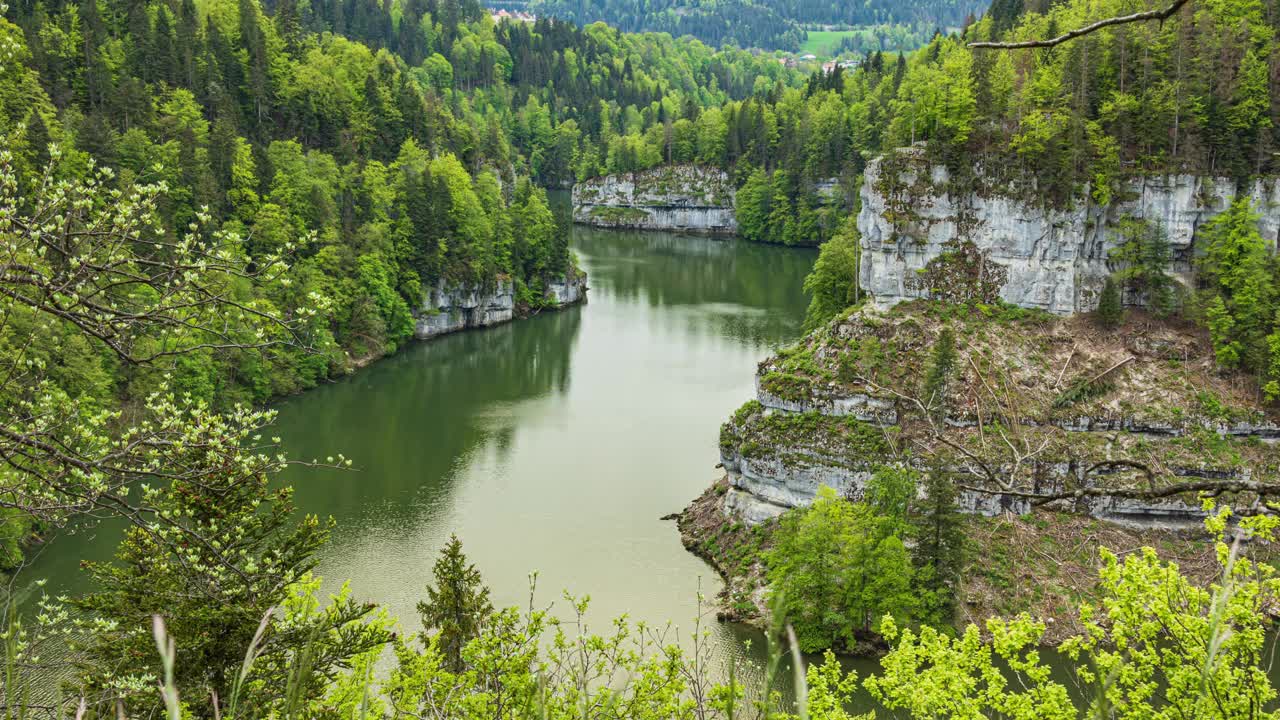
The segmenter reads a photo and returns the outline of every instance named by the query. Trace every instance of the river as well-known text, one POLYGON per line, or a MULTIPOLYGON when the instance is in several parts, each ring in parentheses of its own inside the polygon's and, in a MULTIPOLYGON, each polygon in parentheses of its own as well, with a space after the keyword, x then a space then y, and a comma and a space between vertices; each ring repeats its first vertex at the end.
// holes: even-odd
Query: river
MULTIPOLYGON (((456 532, 500 605, 528 603, 529 573, 538 571, 538 600, 568 609, 561 592, 591 596, 591 620, 603 630, 610 619, 622 614, 654 624, 672 621, 686 637, 698 612, 698 592, 713 597, 721 585, 716 572, 682 548, 674 523, 659 518, 679 511, 718 477, 718 428, 723 419, 753 395, 755 363, 799 336, 806 303, 801 287, 817 252, 662 233, 637 233, 574 227, 571 244, 589 275, 588 303, 488 329, 460 333, 416 344, 343 380, 279 402, 276 430, 290 456, 303 461, 343 453, 355 463, 350 472, 294 467, 286 473, 300 511, 338 520, 318 567, 330 588, 348 580, 357 595, 387 608, 409 632, 419 629, 416 610, 440 547, 456 532)), ((104 526, 56 539, 41 551, 27 577, 46 577, 55 593, 86 590, 80 560, 109 558, 119 534, 115 526, 104 526)), ((748 631, 710 621, 711 638, 722 661, 742 654, 748 631)))
POLYGON ((454 532, 502 605, 527 603, 530 571, 538 571, 538 599, 558 602, 563 591, 592 597, 592 617, 599 625, 622 613, 653 623, 671 620, 686 625, 696 616, 699 585, 710 595, 720 588, 717 574, 683 549, 673 523, 659 518, 680 510, 718 476, 718 427, 723 418, 752 395, 755 364, 772 348, 797 337, 806 304, 800 286, 814 259, 812 252, 663 234, 616 232, 577 227, 572 244, 589 276, 588 304, 485 330, 463 333, 419 344, 344 381, 292 399, 280 406, 279 431, 292 455, 302 460, 342 452, 355 461, 357 472, 298 470, 292 474, 301 511, 335 517, 339 523, 320 566, 328 580, 343 579, 416 629, 416 611, 435 556, 454 532))

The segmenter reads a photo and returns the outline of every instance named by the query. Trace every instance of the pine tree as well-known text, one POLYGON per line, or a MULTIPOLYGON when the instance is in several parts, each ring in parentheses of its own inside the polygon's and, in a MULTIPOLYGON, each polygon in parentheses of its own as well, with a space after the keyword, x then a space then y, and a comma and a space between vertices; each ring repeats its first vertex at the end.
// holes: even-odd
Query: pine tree
POLYGON ((925 494, 914 509, 915 519, 915 545, 913 551, 915 567, 919 569, 917 584, 927 595, 927 602, 940 622, 949 622, 954 614, 956 593, 962 569, 965 539, 962 519, 956 503, 956 489, 953 480, 936 467, 926 475, 924 482, 925 494))
MULTIPOLYGON (((228 698, 265 615, 287 606, 309 580, 316 554, 328 535, 328 527, 312 517, 296 522, 290 492, 273 490, 267 474, 211 476, 200 482, 175 481, 170 487, 144 489, 147 504, 170 521, 147 528, 133 526, 127 529, 112 561, 87 562, 84 566, 96 584, 93 592, 75 598, 71 604, 95 620, 96 631, 83 639, 85 681, 90 688, 101 688, 111 673, 135 677, 155 670, 155 641, 150 630, 150 617, 162 615, 177 643, 174 681, 183 697, 209 696, 228 698)), ((254 667, 255 681, 244 692, 256 696, 245 704, 277 717, 269 709, 283 698, 276 690, 286 682, 286 649, 308 646, 310 668, 296 673, 290 668, 288 681, 307 697, 324 693, 324 677, 332 677, 356 655, 386 644, 390 633, 364 620, 374 608, 344 593, 325 608, 292 622, 272 621, 269 641, 254 667)), ((119 695, 130 717, 148 716, 154 693, 116 688, 108 692, 119 695)), ((233 445, 238 436, 226 435, 233 445)))
POLYGON ((263 130, 262 123, 270 105, 272 92, 267 44, 259 19, 257 5, 249 0, 239 0, 239 27, 241 44, 247 51, 247 64, 248 74, 246 87, 249 103, 245 114, 259 130, 263 130))
POLYGON ((936 421, 941 422, 946 413, 946 398, 949 379, 957 358, 954 333, 950 327, 944 327, 940 333, 934 347, 924 385, 921 399, 926 405, 936 421))
POLYGON ((427 586, 427 599, 418 603, 417 607, 425 629, 436 631, 439 650, 443 653, 446 665, 455 673, 464 670, 462 651, 468 642, 478 636, 481 628, 493 611, 489 598, 489 589, 484 585, 479 571, 468 562, 459 539, 453 534, 433 568, 435 586, 427 586))
POLYGON ((1124 315, 1119 284, 1114 277, 1108 276, 1103 287, 1097 311, 1097 316, 1101 325, 1106 328, 1117 328, 1123 321, 1124 315))
POLYGON ((279 34, 287 49, 292 52, 297 50, 301 33, 297 4, 297 0, 277 0, 275 13, 273 18, 279 34))
POLYGON ((196 73, 197 41, 199 17, 193 0, 182 0, 175 41, 180 55, 181 69, 179 81, 182 85, 191 89, 196 89, 196 73))
POLYGON ((1167 316, 1177 309, 1177 298, 1175 281, 1169 271, 1172 263, 1172 251, 1167 237, 1161 228, 1147 221, 1133 218, 1125 218, 1120 222, 1119 233, 1124 242, 1111 253, 1111 259, 1121 266, 1116 273, 1117 280, 1123 283, 1124 287, 1142 299, 1146 306, 1159 316, 1167 316))
POLYGON ((27 147, 32 159, 33 165, 37 172, 42 171, 50 160, 49 146, 51 139, 46 125, 39 111, 32 110, 28 118, 25 132, 27 147))
POLYGON ((153 79, 163 81, 173 85, 179 78, 181 66, 168 11, 163 8, 157 11, 153 35, 147 52, 148 64, 152 65, 151 71, 153 79))
POLYGON ((767 242, 782 243, 787 243, 787 231, 790 227, 793 236, 795 227, 793 221, 794 215, 790 197, 790 177, 786 170, 776 170, 772 176, 769 205, 769 215, 763 240, 767 242))

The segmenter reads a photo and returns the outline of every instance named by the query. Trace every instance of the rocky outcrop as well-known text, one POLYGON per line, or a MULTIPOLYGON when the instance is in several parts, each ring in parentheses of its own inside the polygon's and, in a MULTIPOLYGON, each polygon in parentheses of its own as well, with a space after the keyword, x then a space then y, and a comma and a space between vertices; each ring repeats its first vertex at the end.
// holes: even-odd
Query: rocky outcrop
MULTIPOLYGON (((1032 192, 1020 198, 1001 190, 973 189, 957 196, 949 192, 950 178, 946 168, 929 165, 917 150, 908 149, 868 163, 861 193, 862 205, 858 220, 862 246, 861 285, 881 308, 926 295, 926 289, 912 286, 912 281, 951 239, 968 239, 1009 273, 1000 295, 1006 302, 1063 315, 1095 309, 1100 291, 1109 273, 1108 255, 1117 244, 1115 229, 1121 218, 1131 216, 1153 222, 1165 230, 1175 255, 1174 271, 1188 272, 1199 226, 1226 209, 1239 190, 1232 179, 1178 175, 1135 178, 1112 194, 1117 199, 1102 207, 1091 201, 1086 188, 1078 204, 1068 209, 1052 209, 1032 192)), ((1259 229, 1274 248, 1280 229, 1280 179, 1268 178, 1243 187, 1262 216, 1259 229)))
POLYGON ((734 213, 734 189, 727 174, 718 169, 691 165, 657 167, 646 171, 605 176, 576 184, 572 193, 574 222, 602 227, 668 231, 716 235, 731 235, 737 232, 737 225, 734 213))
MULTIPOLYGON (((1200 333, 1175 323, 1164 324, 1136 313, 1130 324, 1115 331, 1098 330, 1087 317, 1060 318, 1013 309, 1005 317, 973 310, 962 313, 923 303, 904 303, 888 311, 864 310, 838 321, 758 366, 756 397, 737 411, 721 429, 720 450, 728 484, 723 503, 725 511, 753 525, 810 504, 824 485, 853 500, 863 499, 874 475, 884 466, 909 466, 920 472, 941 471, 957 481, 957 506, 966 513, 987 516, 1050 509, 1140 528, 1198 527, 1205 517, 1195 493, 1176 489, 1179 483, 1266 480, 1278 472, 1274 443, 1280 438, 1280 420, 1215 366, 1211 349, 1200 333), (950 325, 958 339, 953 367, 942 395, 922 400, 941 327, 950 325)), ((1253 503, 1255 497, 1243 491, 1229 502, 1253 503)))
MULTIPOLYGON (((419 340, 465 329, 485 327, 510 321, 516 317, 517 311, 513 283, 508 279, 501 279, 491 288, 463 287, 448 285, 442 281, 427 293, 421 307, 415 315, 416 322, 415 335, 419 340)), ((563 279, 550 282, 546 289, 548 303, 554 307, 563 307, 583 301, 587 290, 585 274, 572 273, 563 279)))

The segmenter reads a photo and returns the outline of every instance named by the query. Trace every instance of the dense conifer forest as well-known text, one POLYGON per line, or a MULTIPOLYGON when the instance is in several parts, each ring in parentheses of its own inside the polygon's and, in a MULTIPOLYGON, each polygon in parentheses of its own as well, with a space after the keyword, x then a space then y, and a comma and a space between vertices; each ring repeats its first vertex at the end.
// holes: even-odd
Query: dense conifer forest
MULTIPOLYGON (((319 291, 334 302, 321 335, 322 356, 235 367, 236 360, 205 353, 182 361, 176 387, 212 402, 256 401, 311 385, 351 363, 392 350, 412 336, 412 317, 426 290, 441 283, 479 287, 510 275, 526 308, 542 304, 545 283, 570 271, 564 228, 555 224, 541 186, 559 186, 573 179, 576 165, 618 127, 639 129, 668 114, 747 95, 754 84, 785 73, 743 53, 720 53, 654 36, 626 36, 600 26, 584 31, 553 21, 496 25, 477 5, 408 4, 393 17, 378 5, 358 2, 324 3, 304 12, 286 2, 269 10, 249 1, 214 3, 23 3, 11 9, 7 35, 19 44, 23 70, 5 76, 4 113, 14 171, 24 195, 41 184, 52 140, 62 149, 52 177, 85 177, 109 169, 113 187, 163 183, 166 189, 159 211, 169 234, 185 227, 206 210, 212 227, 240 234, 251 260, 297 244, 293 285, 251 290, 283 310, 319 291)), ((127 394, 144 397, 145 384, 127 394)))

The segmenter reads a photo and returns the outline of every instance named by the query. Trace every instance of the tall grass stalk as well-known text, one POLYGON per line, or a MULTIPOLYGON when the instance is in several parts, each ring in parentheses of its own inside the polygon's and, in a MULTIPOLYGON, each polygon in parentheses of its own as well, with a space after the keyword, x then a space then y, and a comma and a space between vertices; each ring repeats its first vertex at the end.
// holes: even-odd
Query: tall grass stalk
POLYGON ((228 719, 239 717, 239 705, 244 685, 251 671, 254 664, 263 651, 264 646, 262 641, 275 609, 273 606, 265 612, 246 652, 242 666, 234 681, 228 707, 228 719))
POLYGON ((174 683, 174 669, 176 661, 176 648, 174 639, 167 634, 163 618, 159 615, 153 615, 153 636, 162 661, 164 678, 160 686, 160 692, 167 712, 168 720, 182 720, 178 691, 174 683))

